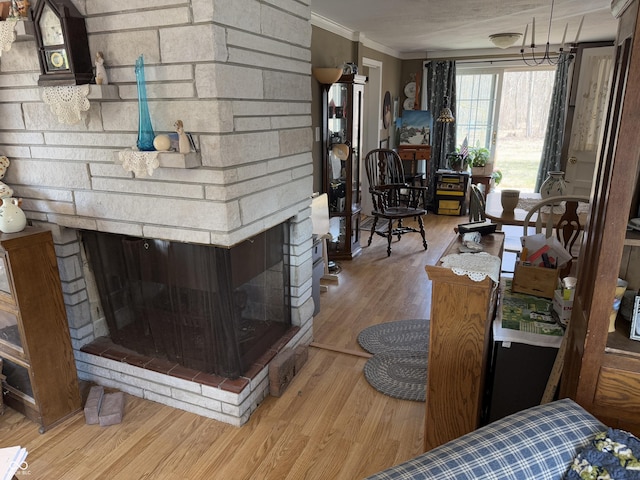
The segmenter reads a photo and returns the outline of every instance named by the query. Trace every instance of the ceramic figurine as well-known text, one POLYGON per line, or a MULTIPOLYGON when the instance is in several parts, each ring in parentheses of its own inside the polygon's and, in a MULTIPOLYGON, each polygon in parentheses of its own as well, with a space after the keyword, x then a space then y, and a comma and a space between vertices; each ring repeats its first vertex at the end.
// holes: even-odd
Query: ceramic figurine
MULTIPOLYGON (((10 164, 9 159, 5 156, 0 156, 0 179, 4 178, 7 169, 10 164)), ((2 182, 0 182, 0 198, 12 197, 13 191, 9 186, 2 182)))
POLYGON ((174 125, 175 130, 178 134, 178 149, 179 153, 189 153, 191 149, 190 143, 188 138, 184 131, 183 123, 182 120, 177 120, 174 125))
POLYGON ((96 84, 101 85, 105 85, 109 84, 109 82, 106 70, 104 66, 104 58, 102 52, 97 52, 95 61, 96 75, 95 73, 96 84))
POLYGON ((16 198, 6 197, 2 199, 2 203, 0 206, 0 230, 4 233, 14 233, 22 231, 26 225, 26 216, 19 206, 20 200, 16 198))

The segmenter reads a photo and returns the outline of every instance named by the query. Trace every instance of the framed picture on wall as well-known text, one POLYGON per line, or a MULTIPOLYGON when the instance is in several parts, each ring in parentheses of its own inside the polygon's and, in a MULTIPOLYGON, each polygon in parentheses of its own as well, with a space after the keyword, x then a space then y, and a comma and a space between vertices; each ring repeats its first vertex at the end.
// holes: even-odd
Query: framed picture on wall
POLYGON ((391 122, 392 113, 391 110, 391 96, 389 91, 387 91, 384 96, 383 103, 382 113, 383 127, 384 129, 388 129, 391 122))
POLYGON ((432 125, 432 117, 430 111, 414 110, 404 110, 402 116, 402 122, 400 130, 400 145, 429 145, 432 125))

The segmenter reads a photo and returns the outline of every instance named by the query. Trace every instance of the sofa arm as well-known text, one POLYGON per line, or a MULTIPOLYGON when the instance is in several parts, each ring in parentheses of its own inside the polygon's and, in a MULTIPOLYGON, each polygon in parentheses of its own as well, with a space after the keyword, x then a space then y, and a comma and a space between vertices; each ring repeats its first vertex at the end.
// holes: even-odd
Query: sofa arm
POLYGON ((562 479, 574 458, 596 433, 607 429, 602 423, 570 399, 564 399, 517 412, 449 442, 410 460, 369 477, 368 480, 446 479, 450 478, 474 480, 483 479, 562 479))

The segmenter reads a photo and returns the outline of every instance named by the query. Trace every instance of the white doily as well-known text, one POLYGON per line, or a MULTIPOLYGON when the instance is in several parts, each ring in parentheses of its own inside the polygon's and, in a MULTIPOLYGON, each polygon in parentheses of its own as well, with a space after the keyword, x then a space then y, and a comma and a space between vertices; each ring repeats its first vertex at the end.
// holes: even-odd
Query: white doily
POLYGON ((89 84, 83 85, 70 85, 46 87, 43 88, 42 97, 43 101, 50 106, 52 113, 56 115, 60 123, 69 124, 75 124, 81 121, 81 112, 88 111, 90 107, 90 103, 87 97, 89 93, 89 84))
POLYGON ((16 19, 8 19, 5 21, 0 21, 0 55, 2 51, 8 52, 16 38, 15 27, 18 20, 16 19))
MULTIPOLYGON (((516 208, 521 209, 526 211, 530 211, 532 207, 541 201, 541 199, 524 198, 520 198, 516 208)), ((577 214, 588 214, 590 206, 588 203, 578 202, 577 214)), ((559 205, 553 205, 553 214, 561 214, 565 212, 565 202, 563 202, 559 205)), ((544 206, 539 210, 543 213, 551 213, 551 206, 544 206)))
POLYGON ((155 169, 159 167, 158 151, 149 151, 128 150, 119 152, 119 159, 125 170, 133 172, 135 177, 143 177, 147 175, 152 176, 155 169))
POLYGON ((485 252, 478 253, 465 253, 448 255, 441 259, 443 268, 449 268, 457 275, 466 275, 472 280, 478 282, 484 280, 488 275, 496 284, 499 280, 501 261, 499 257, 491 255, 485 252))

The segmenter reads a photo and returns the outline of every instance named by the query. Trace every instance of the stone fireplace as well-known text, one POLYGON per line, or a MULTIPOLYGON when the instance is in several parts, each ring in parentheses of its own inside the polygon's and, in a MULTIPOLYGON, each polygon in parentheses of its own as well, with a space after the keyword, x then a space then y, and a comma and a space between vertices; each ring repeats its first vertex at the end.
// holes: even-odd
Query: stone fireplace
POLYGON ((90 85, 89 106, 77 124, 62 124, 42 100, 37 50, 34 37, 22 34, 0 60, 3 81, 0 91, 0 153, 12 161, 3 181, 13 188, 30 223, 49 229, 53 232, 70 331, 80 378, 123 390, 128 393, 236 425, 243 424, 268 392, 268 362, 280 349, 309 343, 312 338, 312 229, 309 204, 313 189, 310 53, 311 33, 309 1, 304 0, 283 5, 257 0, 228 0, 73 2, 86 18, 91 53, 102 52, 110 85, 90 85), (203 360, 192 358, 186 367, 183 358, 193 352, 171 346, 160 359, 108 340, 109 322, 97 289, 98 280, 85 252, 82 232, 99 232, 164 245, 192 244, 230 251, 286 223, 288 258, 284 263, 288 277, 290 328, 263 353, 246 359, 238 372, 227 376, 193 367, 203 360), (155 133, 173 133, 175 120, 182 119, 185 131, 192 135, 197 151, 190 154, 189 161, 160 161, 160 167, 149 176, 137 177, 117 163, 118 153, 136 144, 138 121, 135 62, 142 53, 144 57, 148 106, 155 133))

